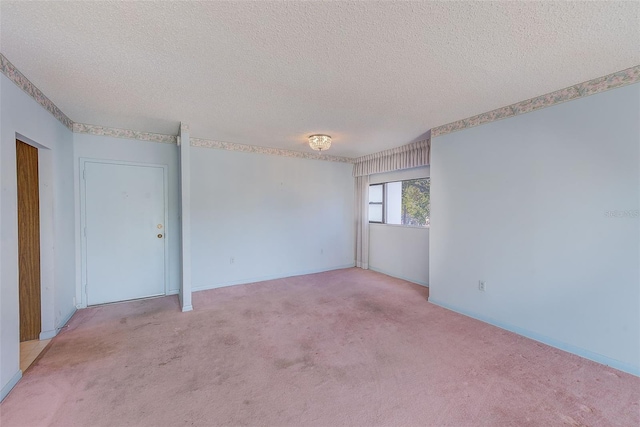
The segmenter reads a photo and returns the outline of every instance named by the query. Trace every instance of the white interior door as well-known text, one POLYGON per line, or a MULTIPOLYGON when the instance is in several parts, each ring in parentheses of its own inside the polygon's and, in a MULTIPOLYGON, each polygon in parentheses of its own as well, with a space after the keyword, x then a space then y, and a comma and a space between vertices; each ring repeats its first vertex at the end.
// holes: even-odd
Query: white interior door
POLYGON ((83 177, 85 181, 84 206, 86 257, 86 286, 87 306, 165 294, 165 208, 164 169, 160 166, 133 165, 84 161, 83 177))

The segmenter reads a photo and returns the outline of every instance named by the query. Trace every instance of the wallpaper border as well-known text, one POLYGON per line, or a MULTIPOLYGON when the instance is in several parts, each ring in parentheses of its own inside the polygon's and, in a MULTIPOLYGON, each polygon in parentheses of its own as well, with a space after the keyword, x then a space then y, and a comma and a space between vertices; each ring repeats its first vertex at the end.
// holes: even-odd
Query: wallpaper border
POLYGON ((131 139, 160 143, 175 144, 177 143, 177 136, 173 135, 159 134, 155 133, 135 131, 131 130, 107 127, 96 125, 77 123, 73 123, 72 129, 74 133, 81 133, 102 136, 131 139))
MULTIPOLYGON (((430 137, 435 137, 533 111, 631 84, 640 82, 640 64, 633 67, 513 104, 433 128, 430 137)), ((65 114, 39 89, 0 52, 0 71, 72 132, 162 143, 177 144, 177 136, 115 128, 74 122, 65 114)), ((281 156, 349 163, 354 163, 356 158, 316 154, 283 149, 217 141, 197 138, 190 138, 192 146, 281 156)))
POLYGON ((299 158, 315 160, 321 160, 346 163, 354 163, 355 158, 337 156, 323 155, 269 147, 256 146, 243 144, 217 141, 198 138, 190 138, 191 146, 195 147, 208 148, 251 153, 274 155, 286 157, 299 158))
POLYGON ((73 121, 65 114, 39 89, 23 74, 0 52, 0 72, 30 96, 46 110, 50 112, 53 116, 69 129, 72 130, 73 125, 73 121))
POLYGON ((573 100, 631 84, 640 82, 640 65, 638 65, 621 71, 578 84, 543 95, 493 110, 481 114, 433 128, 431 132, 432 137, 440 136, 457 131, 477 126, 510 117, 534 111, 568 101, 573 100))

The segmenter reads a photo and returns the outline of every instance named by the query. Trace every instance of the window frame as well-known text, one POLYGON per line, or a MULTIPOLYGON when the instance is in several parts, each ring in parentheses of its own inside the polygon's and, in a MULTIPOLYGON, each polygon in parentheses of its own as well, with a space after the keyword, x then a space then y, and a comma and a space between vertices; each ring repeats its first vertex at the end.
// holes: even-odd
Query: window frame
POLYGON ((369 191, 372 186, 381 186, 382 190, 382 202, 374 202, 368 201, 368 206, 375 205, 381 205, 382 209, 382 221, 372 221, 369 217, 369 223, 378 224, 386 224, 386 183, 381 183, 377 184, 369 184, 369 191))
MULTIPOLYGON (((426 229, 430 228, 430 221, 425 225, 394 224, 387 224, 387 190, 386 185, 390 183, 396 183, 398 182, 403 183, 406 181, 412 181, 424 179, 431 181, 431 176, 420 178, 414 178, 394 180, 387 181, 371 184, 369 184, 369 189, 373 186, 382 186, 382 202, 369 202, 369 206, 372 205, 382 205, 382 221, 372 221, 369 219, 369 224, 380 224, 388 226, 401 227, 411 228, 426 229)), ((430 214, 428 218, 430 219, 430 214)))

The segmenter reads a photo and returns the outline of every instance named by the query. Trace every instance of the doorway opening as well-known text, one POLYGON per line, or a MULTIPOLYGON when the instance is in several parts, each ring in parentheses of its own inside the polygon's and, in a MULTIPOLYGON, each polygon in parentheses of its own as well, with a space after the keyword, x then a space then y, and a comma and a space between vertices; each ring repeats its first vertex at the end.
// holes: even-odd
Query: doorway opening
POLYGON ((20 342, 38 339, 41 329, 40 256, 40 221, 39 198, 38 149, 16 139, 17 200, 18 220, 18 259, 20 326, 20 342))
POLYGON ((18 225, 18 272, 19 294, 20 346, 20 360, 21 370, 25 370, 35 359, 49 341, 39 341, 42 328, 41 264, 40 217, 40 198, 38 149, 16 138, 17 209, 18 225))

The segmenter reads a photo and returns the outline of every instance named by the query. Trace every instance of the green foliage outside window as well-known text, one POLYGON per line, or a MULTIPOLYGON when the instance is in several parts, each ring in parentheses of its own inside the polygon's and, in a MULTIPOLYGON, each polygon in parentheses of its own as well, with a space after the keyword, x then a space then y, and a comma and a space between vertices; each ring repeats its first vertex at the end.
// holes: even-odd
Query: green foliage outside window
POLYGON ((430 207, 430 178, 410 180, 402 181, 402 225, 423 226, 429 225, 430 207))

